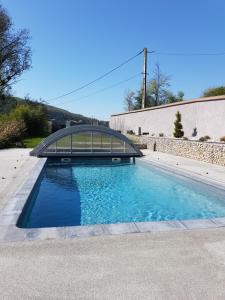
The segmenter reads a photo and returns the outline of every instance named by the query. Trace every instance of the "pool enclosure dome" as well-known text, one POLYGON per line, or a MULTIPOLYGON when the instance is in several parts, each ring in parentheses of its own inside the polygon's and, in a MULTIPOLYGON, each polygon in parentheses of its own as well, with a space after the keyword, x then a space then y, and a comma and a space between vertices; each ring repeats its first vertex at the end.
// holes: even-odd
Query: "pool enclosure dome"
POLYGON ((38 157, 74 157, 87 156, 120 157, 135 157, 142 156, 142 152, 125 136, 118 132, 109 128, 101 126, 81 125, 76 125, 59 130, 54 133, 50 135, 45 139, 36 147, 30 152, 30 155, 38 157))

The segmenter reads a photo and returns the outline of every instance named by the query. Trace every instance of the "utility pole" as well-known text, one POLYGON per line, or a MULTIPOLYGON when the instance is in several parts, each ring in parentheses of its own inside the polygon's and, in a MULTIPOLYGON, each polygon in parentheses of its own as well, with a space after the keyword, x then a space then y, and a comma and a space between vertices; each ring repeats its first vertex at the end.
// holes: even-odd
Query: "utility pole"
POLYGON ((143 52, 144 54, 144 62, 143 77, 143 87, 142 102, 142 109, 145 108, 146 104, 146 100, 147 88, 147 48, 144 48, 143 52))

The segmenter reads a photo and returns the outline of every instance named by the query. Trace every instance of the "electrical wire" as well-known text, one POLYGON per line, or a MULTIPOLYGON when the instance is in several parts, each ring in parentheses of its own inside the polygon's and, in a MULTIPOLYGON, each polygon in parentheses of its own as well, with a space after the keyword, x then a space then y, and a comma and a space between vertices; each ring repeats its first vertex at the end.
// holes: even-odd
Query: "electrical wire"
MULTIPOLYGON (((143 74, 141 73, 137 73, 139 74, 136 74, 131 77, 129 77, 129 78, 114 84, 110 86, 100 90, 98 90, 95 92, 88 95, 83 96, 79 98, 66 101, 65 101, 61 103, 58 104, 62 105, 66 103, 78 101, 83 99, 88 98, 94 95, 101 93, 105 91, 113 88, 118 86, 135 78, 136 78, 143 74)), ((57 103, 56 105, 58 105, 57 103)))
MULTIPOLYGON (((180 52, 182 53, 176 52, 178 53, 168 52, 161 52, 155 51, 155 54, 161 55, 182 56, 220 56, 225 55, 225 52, 209 53, 184 53, 180 52)), ((152 52, 147 52, 150 53, 152 52)))
POLYGON ((51 98, 45 101, 48 101, 46 102, 56 100, 67 96, 77 92, 85 88, 102 79, 110 74, 116 70, 120 68, 134 59, 138 56, 143 53, 143 50, 142 50, 132 57, 128 59, 116 67, 107 72, 93 80, 94 81, 91 81, 86 84, 82 85, 82 86, 71 91, 56 97, 51 98))

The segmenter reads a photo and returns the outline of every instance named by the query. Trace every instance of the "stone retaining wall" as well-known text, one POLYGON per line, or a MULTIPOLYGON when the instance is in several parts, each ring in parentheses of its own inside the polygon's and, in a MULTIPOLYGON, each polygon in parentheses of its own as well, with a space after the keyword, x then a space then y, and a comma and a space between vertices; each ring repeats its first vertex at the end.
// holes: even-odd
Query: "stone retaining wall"
POLYGON ((142 136, 138 137, 139 143, 146 143, 148 149, 152 150, 171 154, 199 160, 206 162, 220 165, 225 166, 225 143, 212 143, 208 142, 188 141, 180 139, 153 137, 142 136))

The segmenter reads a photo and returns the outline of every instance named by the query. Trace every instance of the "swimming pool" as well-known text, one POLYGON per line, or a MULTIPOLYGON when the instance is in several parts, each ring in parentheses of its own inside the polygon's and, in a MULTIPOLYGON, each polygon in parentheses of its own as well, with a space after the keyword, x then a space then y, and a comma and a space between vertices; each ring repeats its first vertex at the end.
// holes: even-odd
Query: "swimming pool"
POLYGON ((147 164, 139 161, 135 164, 128 163, 122 164, 113 164, 109 161, 96 162, 94 161, 90 164, 85 162, 81 163, 62 164, 50 161, 47 163, 36 184, 23 210, 18 222, 18 227, 27 228, 52 227, 120 223, 176 220, 207 219, 225 216, 225 192, 210 186, 147 164))

